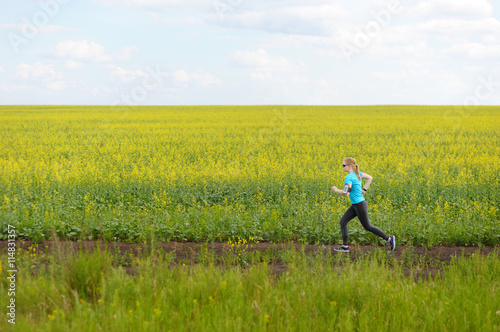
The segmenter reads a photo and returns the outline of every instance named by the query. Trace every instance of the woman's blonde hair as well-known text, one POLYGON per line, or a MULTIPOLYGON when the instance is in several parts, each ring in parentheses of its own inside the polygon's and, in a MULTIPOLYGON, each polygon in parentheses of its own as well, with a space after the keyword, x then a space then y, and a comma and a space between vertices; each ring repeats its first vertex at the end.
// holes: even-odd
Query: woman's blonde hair
POLYGON ((361 182, 361 178, 359 174, 359 165, 357 164, 355 159, 351 157, 349 157, 344 159, 346 165, 354 166, 353 167, 359 181, 361 182))

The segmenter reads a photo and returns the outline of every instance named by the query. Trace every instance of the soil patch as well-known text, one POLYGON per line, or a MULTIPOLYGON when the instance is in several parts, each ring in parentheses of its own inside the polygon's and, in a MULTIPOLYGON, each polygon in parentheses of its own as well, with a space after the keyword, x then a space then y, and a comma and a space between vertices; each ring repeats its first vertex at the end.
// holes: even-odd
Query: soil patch
MULTIPOLYGON (((425 270, 413 271, 415 279, 433 277, 442 271, 442 263, 447 264, 455 257, 472 255, 476 253, 481 254, 488 254, 494 251, 496 247, 486 246, 478 247, 445 246, 427 247, 398 246, 391 254, 396 260, 403 260, 409 264, 418 263, 428 266, 425 270)), ((16 249, 29 250, 36 246, 39 251, 50 253, 56 250, 68 253, 74 253, 80 250, 92 251, 99 245, 101 250, 105 248, 117 254, 124 255, 130 253, 137 256, 148 253, 152 248, 150 244, 138 243, 90 241, 46 241, 36 244, 32 241, 25 241, 17 240, 16 249)), ((154 246, 160 250, 175 254, 175 263, 185 262, 196 263, 196 257, 203 249, 220 256, 227 254, 231 247, 229 243, 205 243, 183 242, 159 242, 154 246)), ((388 247, 368 245, 352 245, 350 253, 339 253, 333 250, 338 245, 304 245, 292 242, 284 243, 251 243, 246 247, 246 251, 259 251, 264 253, 269 250, 279 252, 291 247, 302 249, 307 253, 312 253, 320 251, 325 251, 335 255, 351 255, 351 257, 359 257, 367 254, 378 248, 388 251, 388 247)), ((286 272, 287 268, 283 262, 277 261, 269 264, 270 271, 276 276, 286 272)), ((8 241, 0 241, 0 251, 7 251, 8 241)), ((134 274, 134 268, 123 264, 125 269, 128 273, 134 274)), ((410 269, 404 272, 408 276, 412 275, 410 269)))

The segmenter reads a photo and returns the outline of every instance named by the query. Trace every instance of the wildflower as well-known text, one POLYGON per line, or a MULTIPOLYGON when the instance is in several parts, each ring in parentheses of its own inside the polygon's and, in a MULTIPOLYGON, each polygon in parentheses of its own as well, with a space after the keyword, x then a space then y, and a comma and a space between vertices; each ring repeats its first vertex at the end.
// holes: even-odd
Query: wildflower
POLYGON ((195 306, 198 302, 197 299, 193 299, 193 303, 195 306))
POLYGON ((50 319, 51 321, 55 319, 55 316, 50 314, 48 316, 49 321, 50 319))
POLYGON ((335 301, 331 301, 330 304, 331 305, 335 307, 337 306, 337 303, 335 301))
POLYGON ((159 316, 162 312, 160 309, 156 308, 153 310, 153 311, 156 316, 159 316))
POLYGON ((270 319, 270 316, 267 314, 265 314, 264 317, 264 321, 266 324, 269 323, 270 319))

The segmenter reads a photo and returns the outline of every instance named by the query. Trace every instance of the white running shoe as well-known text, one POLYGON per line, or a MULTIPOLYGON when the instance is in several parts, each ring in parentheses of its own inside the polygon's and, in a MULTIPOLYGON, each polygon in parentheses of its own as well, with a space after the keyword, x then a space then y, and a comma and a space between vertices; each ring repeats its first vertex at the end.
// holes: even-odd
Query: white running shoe
POLYGON ((388 240, 388 244, 390 247, 392 251, 394 251, 396 247, 396 239, 394 235, 390 235, 388 240))
POLYGON ((350 252, 350 247, 345 245, 341 245, 340 247, 336 248, 334 248, 335 251, 340 252, 350 252))

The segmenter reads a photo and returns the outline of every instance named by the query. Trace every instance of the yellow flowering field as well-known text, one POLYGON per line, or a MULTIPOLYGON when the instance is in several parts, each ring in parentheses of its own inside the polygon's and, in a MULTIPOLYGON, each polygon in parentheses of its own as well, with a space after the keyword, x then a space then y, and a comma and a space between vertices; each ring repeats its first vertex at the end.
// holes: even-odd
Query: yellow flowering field
MULTIPOLYGON (((16 226, 18 237, 39 241, 52 238, 120 240, 134 242, 150 239, 188 241, 224 241, 251 238, 255 241, 282 241, 295 240, 307 243, 337 243, 341 240, 339 221, 349 203, 348 199, 334 194, 329 189, 334 185, 341 187, 345 176, 340 165, 345 157, 354 157, 362 170, 375 178, 366 197, 372 223, 389 233, 397 235, 400 243, 419 244, 496 245, 500 243, 499 181, 500 169, 500 107, 400 106, 158 106, 121 107, 103 106, 0 106, 0 237, 7 238, 8 224, 16 226)), ((354 243, 378 243, 379 239, 364 230, 356 219, 350 223, 350 237, 354 243)))

